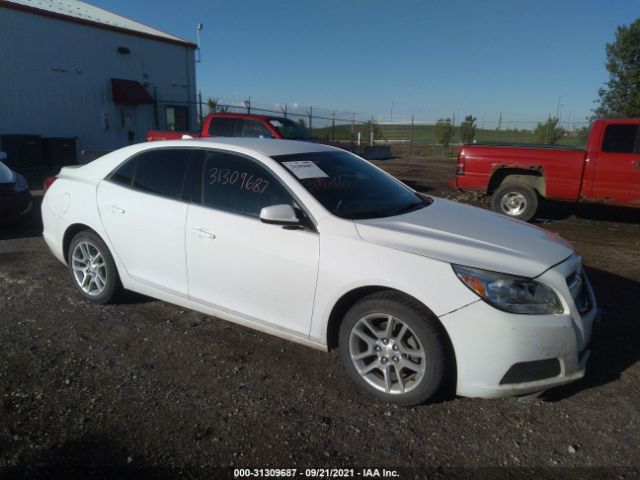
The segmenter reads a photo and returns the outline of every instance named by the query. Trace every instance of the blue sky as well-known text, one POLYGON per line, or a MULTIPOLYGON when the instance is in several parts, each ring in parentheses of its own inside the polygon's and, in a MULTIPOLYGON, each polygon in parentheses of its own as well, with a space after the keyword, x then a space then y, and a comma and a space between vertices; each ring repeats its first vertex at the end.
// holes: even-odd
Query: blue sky
POLYGON ((357 112, 360 119, 373 116, 380 121, 389 121, 393 102, 393 121, 408 119, 413 112, 417 120, 432 121, 442 117, 474 115, 489 126, 502 112, 503 120, 538 120, 557 113, 559 96, 563 120, 574 118, 582 122, 594 106, 598 89, 607 80, 604 45, 614 39, 616 27, 640 17, 640 2, 633 0, 497 0, 433 1, 395 0, 266 0, 184 0, 180 3, 161 0, 96 0, 89 2, 194 41, 196 23, 202 23, 202 62, 197 65, 198 86, 205 96, 213 96, 230 103, 251 96, 254 106, 284 105, 313 106, 315 111, 357 112))

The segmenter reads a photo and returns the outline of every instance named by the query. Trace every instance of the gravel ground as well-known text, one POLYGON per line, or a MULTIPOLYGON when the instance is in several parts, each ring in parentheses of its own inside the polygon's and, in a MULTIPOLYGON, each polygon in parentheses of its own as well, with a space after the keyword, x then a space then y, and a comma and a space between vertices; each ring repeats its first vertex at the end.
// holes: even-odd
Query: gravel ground
MULTIPOLYGON (((231 474, 217 467, 297 468, 346 466, 399 468, 401 478, 491 477, 516 478, 638 478, 640 474, 640 323, 635 302, 640 293, 640 210, 552 205, 545 208, 537 222, 571 240, 583 257, 604 313, 602 326, 594 335, 587 376, 579 382, 546 392, 534 401, 450 398, 415 408, 403 409, 379 403, 361 395, 342 370, 337 353, 327 354, 132 293, 119 305, 98 306, 88 303, 74 290, 69 272, 46 250, 37 216, 25 224, 0 229, 0 478, 212 478, 231 474)), ((483 206, 483 201, 473 196, 452 193, 445 181, 452 176, 453 162, 434 159, 402 158, 378 164, 421 191, 483 206)))

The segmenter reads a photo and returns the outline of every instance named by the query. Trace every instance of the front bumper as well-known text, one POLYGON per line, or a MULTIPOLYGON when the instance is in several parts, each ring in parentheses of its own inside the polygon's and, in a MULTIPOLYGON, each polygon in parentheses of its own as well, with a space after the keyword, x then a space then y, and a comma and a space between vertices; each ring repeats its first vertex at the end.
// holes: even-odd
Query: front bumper
POLYGON ((463 396, 489 398, 524 395, 541 391, 583 378, 589 353, 587 349, 593 325, 599 315, 598 306, 586 276, 584 287, 590 298, 589 310, 581 313, 576 306, 566 280, 573 272, 582 271, 579 257, 575 256, 540 276, 538 280, 554 288, 564 303, 565 312, 561 314, 541 315, 522 315, 499 311, 481 300, 441 317, 442 322, 449 335, 455 352, 457 368, 457 393, 463 396))

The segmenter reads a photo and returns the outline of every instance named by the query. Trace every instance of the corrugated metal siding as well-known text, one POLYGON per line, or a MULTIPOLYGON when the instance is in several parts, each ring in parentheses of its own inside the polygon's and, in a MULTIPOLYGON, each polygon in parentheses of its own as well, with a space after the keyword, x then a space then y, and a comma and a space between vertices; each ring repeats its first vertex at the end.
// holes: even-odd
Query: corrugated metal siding
MULTIPOLYGON (((127 34, 100 29, 0 7, 0 134, 35 134, 45 136, 78 137, 78 150, 113 149, 127 144, 127 130, 135 131, 135 141, 144 141, 147 130, 155 128, 154 105, 144 105, 125 107, 113 104, 111 97, 110 78, 121 78, 150 83, 148 90, 152 95, 155 87, 160 98, 187 105, 191 101, 189 120, 191 129, 195 126, 196 110, 195 66, 193 49, 127 34), (134 120, 130 127, 120 125, 122 108, 132 112, 134 120), (102 125, 105 112, 109 115, 110 127, 107 131, 102 125), (124 55, 117 52, 119 45, 131 50, 131 55, 124 55)), ((159 129, 165 127, 164 104, 158 104, 159 129)))

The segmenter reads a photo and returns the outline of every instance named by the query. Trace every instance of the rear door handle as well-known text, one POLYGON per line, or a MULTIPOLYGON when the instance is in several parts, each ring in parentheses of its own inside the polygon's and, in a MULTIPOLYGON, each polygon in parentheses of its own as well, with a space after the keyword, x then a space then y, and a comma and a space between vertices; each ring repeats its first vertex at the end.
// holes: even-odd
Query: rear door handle
POLYGON ((120 214, 124 214, 125 212, 125 210, 117 206, 113 205, 109 205, 108 207, 112 212, 120 214))
POLYGON ((194 234, 203 238, 211 239, 215 239, 216 235, 210 232, 203 228, 192 228, 194 234))

